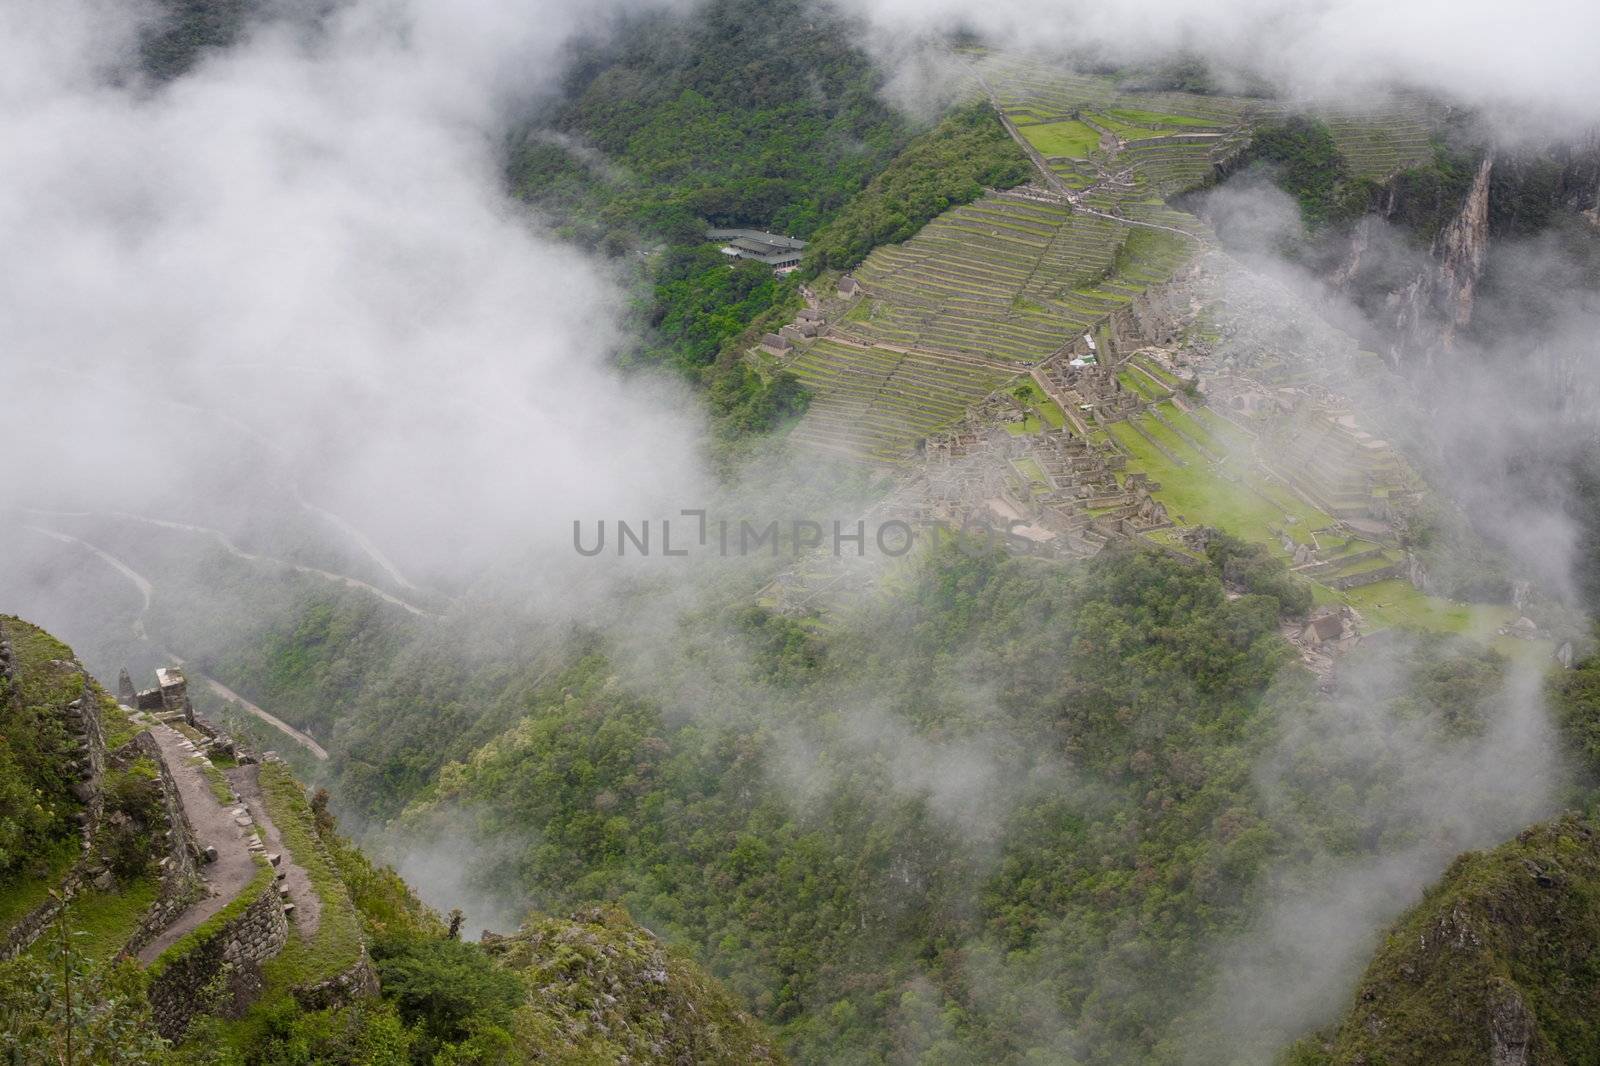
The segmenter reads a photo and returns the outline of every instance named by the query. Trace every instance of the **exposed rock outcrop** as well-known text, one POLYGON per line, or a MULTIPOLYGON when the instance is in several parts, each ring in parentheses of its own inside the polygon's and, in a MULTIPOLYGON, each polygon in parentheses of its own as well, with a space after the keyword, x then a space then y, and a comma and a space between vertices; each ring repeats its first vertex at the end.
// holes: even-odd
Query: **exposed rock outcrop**
MULTIPOLYGON (((1434 240, 1425 264, 1409 283, 1390 293, 1386 302, 1391 315, 1392 337, 1388 352, 1389 361, 1396 366, 1419 359, 1429 365, 1438 353, 1452 351, 1458 331, 1471 324, 1477 287, 1486 266, 1490 237, 1489 187, 1495 162, 1493 155, 1485 155, 1459 212, 1434 240)), ((1357 227, 1354 260, 1358 265, 1375 224, 1370 218, 1357 227)), ((1340 272, 1347 282, 1354 274, 1351 266, 1340 272)))

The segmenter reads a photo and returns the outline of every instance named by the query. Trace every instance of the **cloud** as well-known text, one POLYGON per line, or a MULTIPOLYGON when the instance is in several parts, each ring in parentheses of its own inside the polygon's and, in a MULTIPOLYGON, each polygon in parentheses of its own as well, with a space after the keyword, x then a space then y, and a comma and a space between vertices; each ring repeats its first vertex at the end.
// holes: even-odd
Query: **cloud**
MULTIPOLYGON (((1218 1033, 1231 1061, 1269 1061, 1285 1043, 1338 1016, 1356 979, 1377 945, 1377 933, 1416 902, 1421 887, 1437 879, 1452 859, 1463 850, 1495 846, 1532 821, 1551 816, 1561 774, 1555 738, 1541 697, 1542 671, 1526 661, 1510 665, 1497 692, 1486 693, 1481 706, 1437 706, 1418 716, 1418 693, 1437 680, 1446 652, 1438 648, 1404 665, 1391 653, 1366 651, 1341 669, 1338 695, 1288 716, 1280 738, 1256 772, 1270 815, 1291 845, 1262 882, 1263 892, 1248 930, 1222 947, 1211 997, 1199 1019, 1218 1033), (1469 721, 1482 714, 1477 727, 1452 729, 1445 721, 1452 714, 1469 721)), ((1214 1062, 1212 1043, 1197 1038, 1191 1062, 1214 1062)))
POLYGON ((1297 94, 1316 96, 1362 92, 1394 83, 1425 88, 1464 104, 1517 113, 1519 120, 1558 129, 1593 129, 1600 92, 1600 8, 1575 0, 1537 0, 1514 8, 1487 0, 1442 5, 1414 0, 1234 0, 1200 5, 1179 0, 1129 0, 1115 4, 1082 0, 998 0, 980 5, 967 0, 841 0, 842 6, 865 16, 891 40, 967 29, 1001 48, 1097 55, 1120 61, 1163 59, 1180 52, 1202 57, 1227 72, 1259 74, 1297 94))
POLYGON ((623 380, 610 367, 624 294, 607 267, 552 239, 504 193, 500 144, 517 102, 553 82, 564 42, 618 5, 365 0, 340 8, 317 29, 267 20, 172 84, 148 85, 129 75, 140 23, 91 0, 66 0, 0 14, 0 106, 8 123, 0 175, 0 269, 0 369, 15 416, 0 427, 0 491, 12 504, 131 511, 212 506, 217 493, 305 519, 314 507, 343 522, 408 573, 457 578, 508 554, 566 545, 573 517, 626 513, 692 496, 700 484, 698 408, 687 394, 658 381, 623 380))

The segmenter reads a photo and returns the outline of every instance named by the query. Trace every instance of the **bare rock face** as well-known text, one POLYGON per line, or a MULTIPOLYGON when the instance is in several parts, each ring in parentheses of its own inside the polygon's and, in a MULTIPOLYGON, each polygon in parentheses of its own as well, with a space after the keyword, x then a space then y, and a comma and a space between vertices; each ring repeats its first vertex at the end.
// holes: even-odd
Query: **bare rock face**
POLYGON ((1489 1017, 1491 1066, 1529 1066, 1536 1033, 1536 1024, 1521 995, 1514 986, 1506 986, 1491 1003, 1489 1017))
POLYGON ((1452 351, 1457 333, 1472 323, 1477 286, 1483 275, 1488 254, 1490 237, 1490 189, 1495 159, 1486 154, 1457 216, 1436 236, 1424 266, 1410 283, 1390 293, 1388 301, 1395 338, 1388 353, 1393 366, 1419 358, 1430 364, 1436 354, 1452 351))

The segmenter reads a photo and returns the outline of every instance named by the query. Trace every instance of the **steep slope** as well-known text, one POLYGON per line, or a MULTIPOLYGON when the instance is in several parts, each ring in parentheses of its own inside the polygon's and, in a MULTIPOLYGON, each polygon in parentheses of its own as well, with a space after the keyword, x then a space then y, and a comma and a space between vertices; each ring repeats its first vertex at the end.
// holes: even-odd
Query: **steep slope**
POLYGON ((1492 1063, 1498 1066, 1593 1062, 1600 1058, 1600 824, 1573 815, 1528 829, 1494 851, 1462 855, 1425 899, 1395 926, 1356 990, 1355 1005, 1328 1044, 1306 1041, 1290 1055, 1297 1064, 1425 1064, 1440 1066, 1492 1063))
POLYGON ((575 1061, 672 1063, 684 1066, 753 1066, 783 1061, 759 1025, 739 1008, 730 995, 687 959, 670 950, 617 906, 589 908, 566 919, 535 918, 510 937, 485 936, 484 949, 499 965, 519 974, 530 990, 530 1003, 524 1008, 575 1061))
POLYGON ((716 982, 614 908, 564 920, 534 915, 518 934, 467 945, 392 872, 375 865, 337 832, 322 792, 310 797, 281 761, 262 761, 184 710, 122 707, 88 676, 69 648, 19 619, 0 616, 0 826, 5 832, 0 887, 0 1052, 13 1063, 186 1064, 545 1062, 777 1063, 772 1041, 716 982))

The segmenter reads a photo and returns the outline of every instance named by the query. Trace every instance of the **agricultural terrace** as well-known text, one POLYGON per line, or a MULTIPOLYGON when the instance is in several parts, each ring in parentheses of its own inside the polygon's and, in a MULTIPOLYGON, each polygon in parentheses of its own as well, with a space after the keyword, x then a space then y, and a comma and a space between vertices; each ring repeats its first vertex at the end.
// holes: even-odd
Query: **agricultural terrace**
POLYGON ((1433 157, 1431 128, 1437 123, 1434 108, 1416 96, 1398 96, 1391 102, 1379 108, 1357 105, 1320 109, 1316 116, 1327 126, 1340 153, 1346 161, 1352 177, 1385 180, 1400 170, 1428 163, 1433 157))
POLYGON ((1056 176, 1074 190, 1089 190, 1104 176, 1116 192, 1131 188, 1141 197, 1163 197, 1204 184, 1214 176, 1216 167, 1249 144, 1249 120, 1262 110, 1260 103, 1237 98, 1173 92, 1155 93, 1121 91, 1111 78, 1077 74, 1007 57, 990 57, 978 63, 979 72, 1002 110, 1024 136, 1045 157, 1056 176))
POLYGON ((1087 159, 1099 147, 1101 133, 1082 122, 1070 119, 1055 122, 1030 124, 1024 130, 1025 137, 1047 157, 1064 157, 1074 159, 1087 159))
POLYGON ((996 194, 943 214, 908 242, 876 249, 856 272, 868 295, 840 322, 840 331, 871 341, 1023 362, 1040 361, 1151 286, 1169 279, 1190 254, 1184 238, 1158 231, 1137 229, 1018 194, 996 194))
MULTIPOLYGON (((1212 526, 1265 546, 1274 554, 1289 561, 1283 540, 1318 548, 1318 562, 1294 568, 1298 575, 1311 581, 1317 603, 1350 605, 1359 611, 1369 626, 1380 629, 1399 626, 1462 634, 1485 640, 1510 653, 1526 652, 1526 643, 1495 636, 1496 630, 1514 620, 1516 612, 1509 607, 1459 604, 1421 593, 1401 574, 1402 553, 1356 534, 1337 529, 1334 517, 1252 461, 1250 433, 1203 405, 1183 411, 1171 400, 1151 404, 1142 413, 1108 427, 1111 439, 1128 457, 1127 471, 1144 473, 1159 486, 1154 492, 1177 526, 1212 526)), ((1126 377, 1135 365, 1159 381, 1161 368, 1137 359, 1122 368, 1126 377)), ((1182 544, 1173 530, 1146 535, 1173 548, 1182 544)), ((1263 441, 1265 449, 1280 447, 1280 441, 1263 441)))
POLYGON ((1009 377, 1003 370, 931 355, 822 339, 797 352, 786 365, 814 395, 805 416, 791 433, 791 440, 833 455, 891 464, 905 459, 919 440, 950 426, 964 417, 968 407, 998 389, 1009 377))

